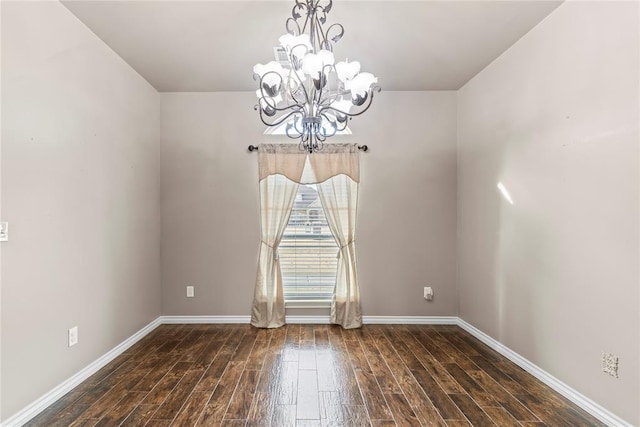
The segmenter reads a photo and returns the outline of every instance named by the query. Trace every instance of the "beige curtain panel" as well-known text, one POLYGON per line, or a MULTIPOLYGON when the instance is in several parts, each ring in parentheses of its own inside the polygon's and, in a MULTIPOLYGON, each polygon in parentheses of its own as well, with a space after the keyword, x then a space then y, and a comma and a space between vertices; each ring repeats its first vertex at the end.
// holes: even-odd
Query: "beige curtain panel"
POLYGON ((335 290, 332 300, 330 322, 341 325, 346 329, 362 327, 362 319, 356 262, 355 229, 358 187, 358 183, 345 174, 334 176, 327 180, 318 184, 318 189, 329 227, 339 248, 335 290))
POLYGON ((281 271, 278 259, 277 250, 287 225, 299 183, 318 184, 318 190, 331 232, 340 249, 335 289, 331 306, 331 322, 347 328, 361 327, 362 321, 356 263, 355 226, 357 207, 358 184, 360 180, 359 151, 356 144, 326 144, 322 151, 310 155, 300 150, 297 144, 262 144, 258 151, 261 215, 261 242, 251 324, 257 327, 270 328, 282 326, 285 322, 285 312, 281 271))
POLYGON ((280 264, 278 259, 277 250, 288 222, 304 167, 306 158, 305 153, 301 153, 297 146, 273 145, 262 145, 258 153, 260 178, 259 185, 261 220, 261 240, 251 320, 253 326, 264 328, 275 328, 285 324, 285 311, 280 264), (263 171, 270 172, 263 175, 263 171))

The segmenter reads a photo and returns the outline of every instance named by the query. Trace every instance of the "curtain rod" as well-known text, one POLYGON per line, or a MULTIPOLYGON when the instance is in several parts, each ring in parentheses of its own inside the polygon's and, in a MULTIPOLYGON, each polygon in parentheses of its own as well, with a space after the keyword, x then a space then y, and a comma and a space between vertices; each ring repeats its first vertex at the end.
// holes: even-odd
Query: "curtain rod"
MULTIPOLYGON (((256 151, 260 148, 257 146, 253 145, 249 145, 248 147, 248 151, 251 152, 256 151)), ((367 152, 368 150, 368 146, 366 145, 358 145, 358 149, 364 152, 367 152)))

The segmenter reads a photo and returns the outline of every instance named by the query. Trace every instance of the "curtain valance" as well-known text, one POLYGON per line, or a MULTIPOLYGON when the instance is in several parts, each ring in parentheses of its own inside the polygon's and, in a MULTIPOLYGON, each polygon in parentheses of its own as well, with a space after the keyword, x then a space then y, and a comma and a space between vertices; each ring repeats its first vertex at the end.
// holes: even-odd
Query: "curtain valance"
POLYGON ((360 182, 359 151, 356 143, 331 143, 324 146, 322 151, 311 154, 301 150, 297 144, 261 144, 258 152, 259 172, 259 181, 271 175, 282 175, 297 183, 304 184, 321 183, 335 176, 342 175, 348 176, 355 182, 360 182), (305 172, 305 165, 309 166, 305 172))

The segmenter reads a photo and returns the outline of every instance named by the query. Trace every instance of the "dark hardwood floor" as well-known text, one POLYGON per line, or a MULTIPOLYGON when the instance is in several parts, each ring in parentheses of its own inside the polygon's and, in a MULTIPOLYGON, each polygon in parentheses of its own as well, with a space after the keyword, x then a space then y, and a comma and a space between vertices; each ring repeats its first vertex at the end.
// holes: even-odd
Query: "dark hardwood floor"
POLYGON ((360 330, 343 330, 339 327, 326 325, 293 325, 271 330, 257 329, 247 325, 162 325, 30 422, 27 426, 276 426, 491 426, 599 426, 603 424, 461 329, 455 326, 367 325, 360 330))

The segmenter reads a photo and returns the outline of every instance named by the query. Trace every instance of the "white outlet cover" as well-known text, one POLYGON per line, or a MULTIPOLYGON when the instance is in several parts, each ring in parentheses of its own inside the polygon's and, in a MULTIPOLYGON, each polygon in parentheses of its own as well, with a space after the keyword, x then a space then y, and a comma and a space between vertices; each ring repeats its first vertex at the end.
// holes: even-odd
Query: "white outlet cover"
POLYGON ((74 327, 69 329, 68 332, 68 346, 71 347, 77 344, 78 342, 78 327, 76 326, 74 327))
POLYGON ((188 286, 187 285, 186 290, 187 297, 194 297, 194 286, 188 286))

